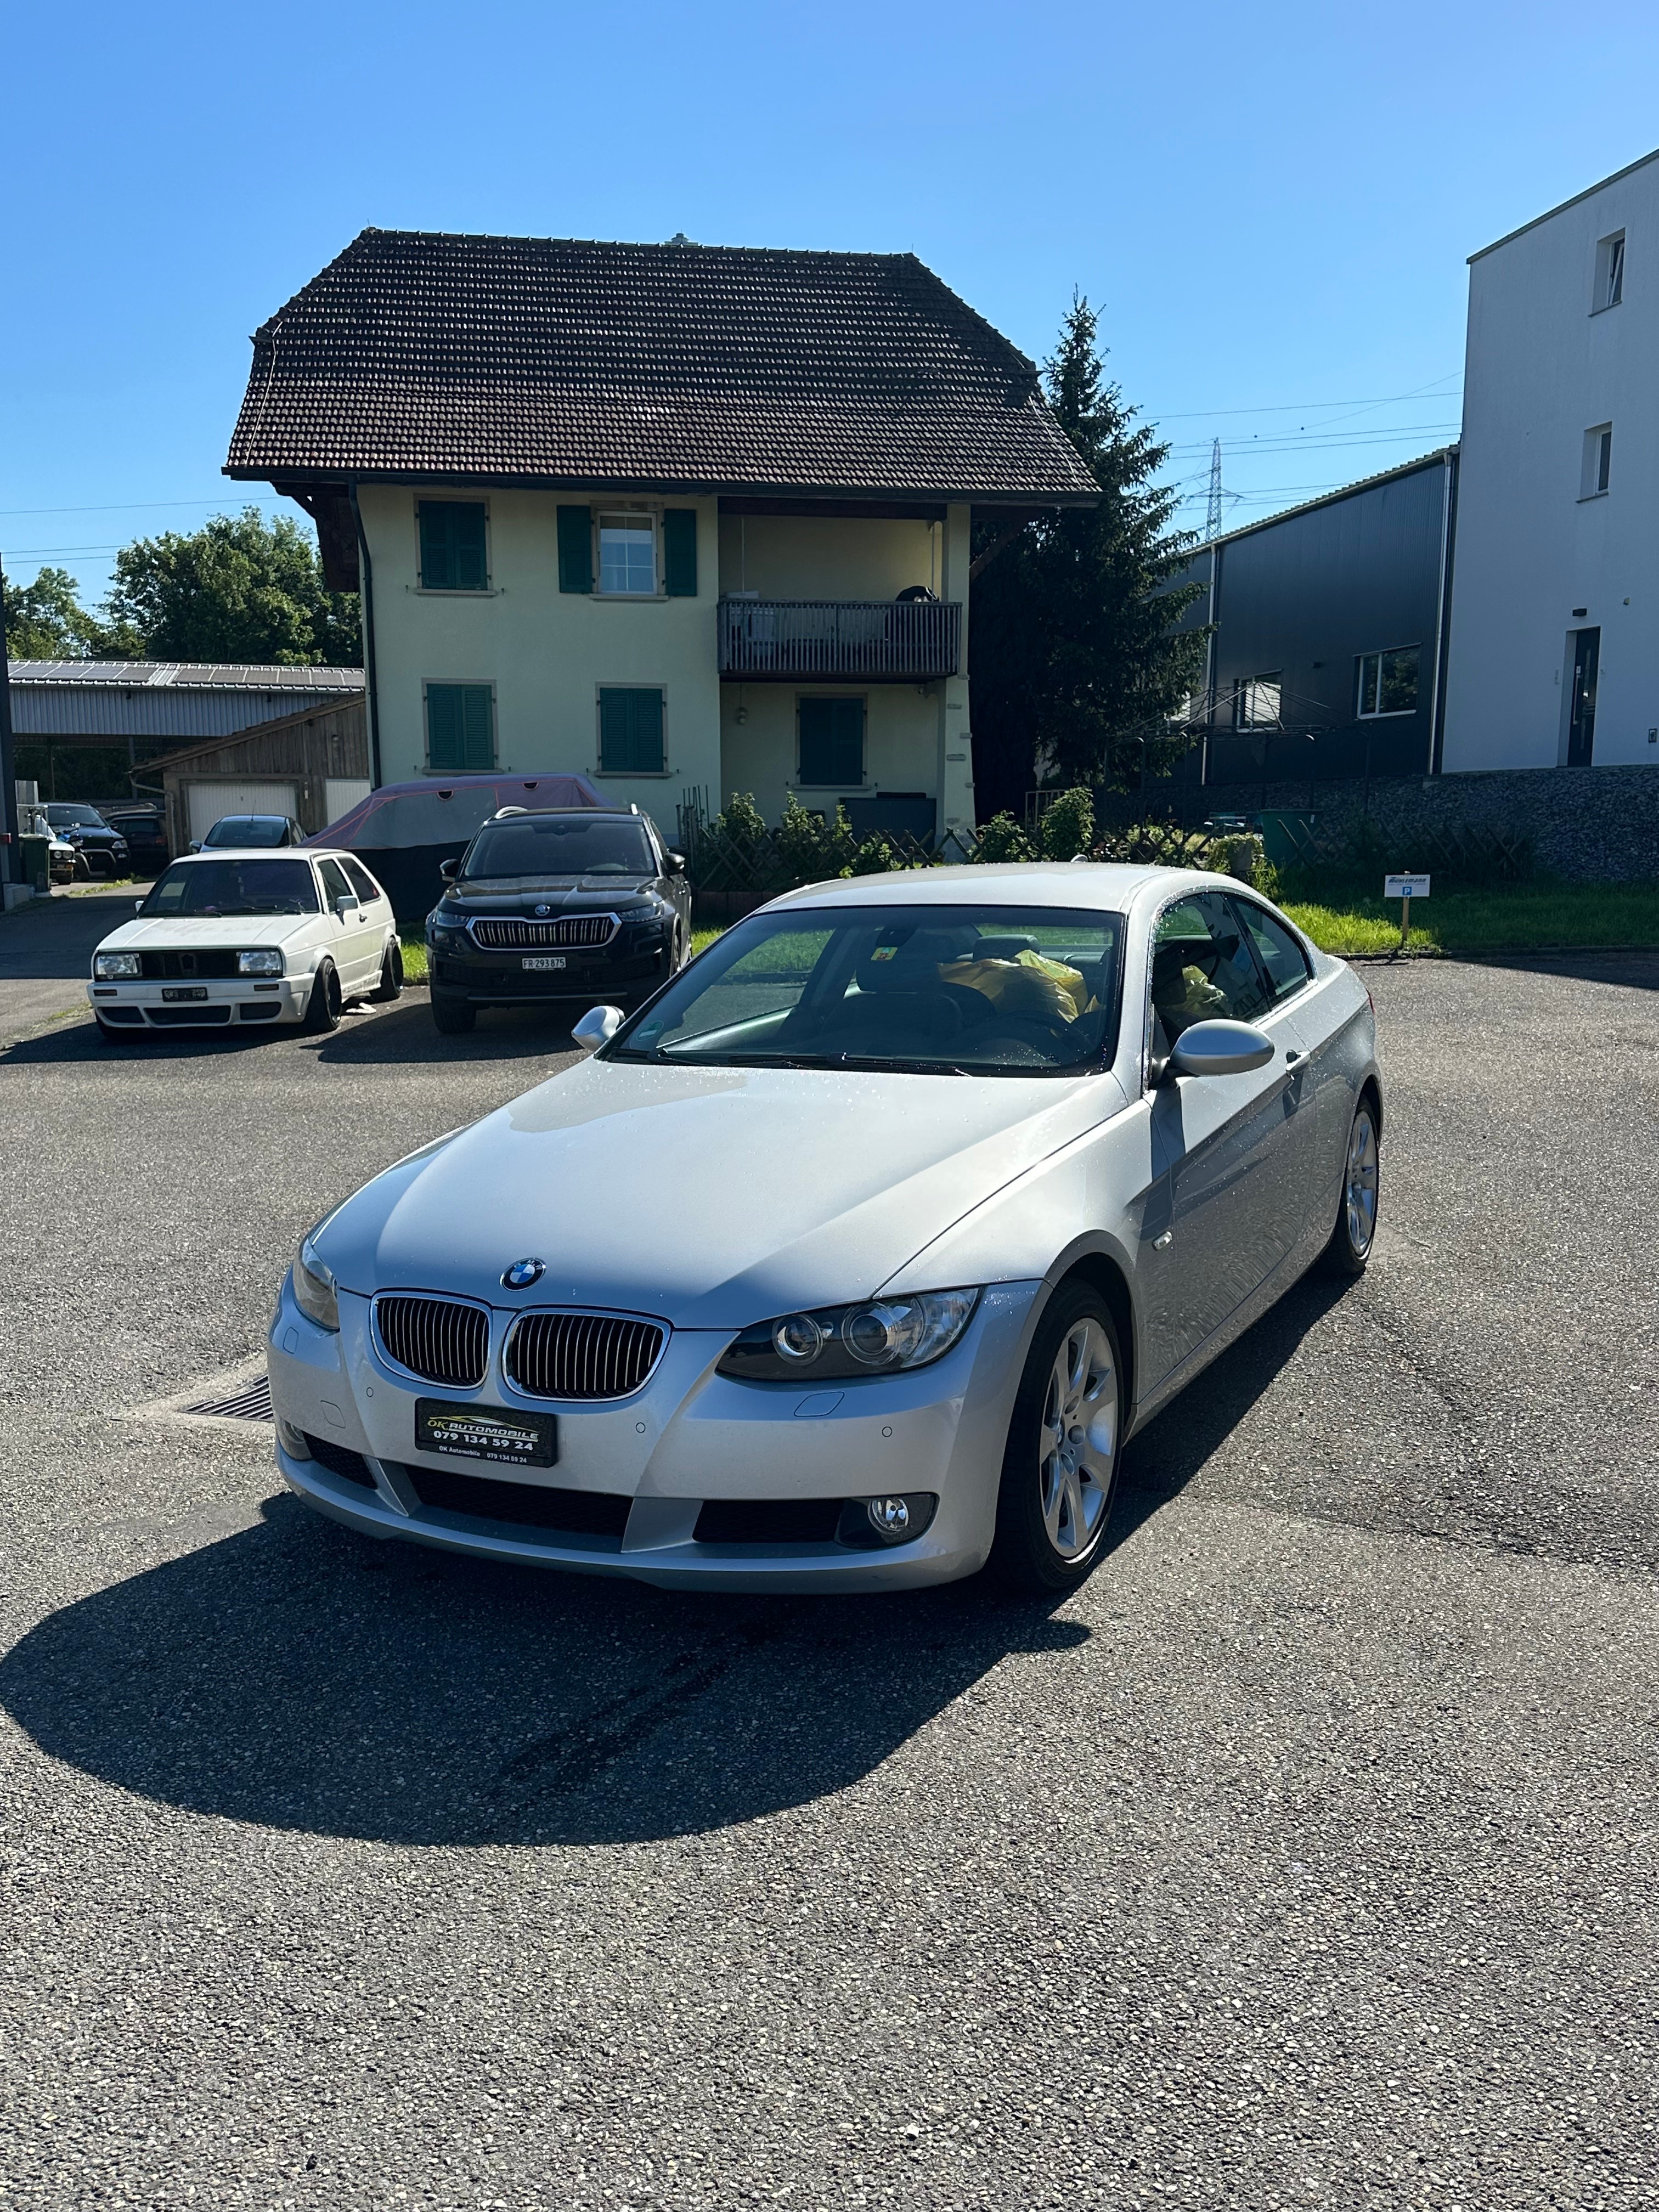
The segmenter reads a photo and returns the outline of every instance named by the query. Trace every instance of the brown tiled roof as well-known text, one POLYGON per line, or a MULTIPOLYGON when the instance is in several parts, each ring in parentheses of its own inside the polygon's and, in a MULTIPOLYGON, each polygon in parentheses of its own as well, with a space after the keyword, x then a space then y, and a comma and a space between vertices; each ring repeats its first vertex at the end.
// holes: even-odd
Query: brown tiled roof
POLYGON ((315 483, 356 477, 604 485, 781 495, 829 493, 1006 500, 1097 496, 1095 484, 1042 401, 1034 366, 914 257, 467 236, 368 229, 254 335, 254 364, 226 467, 230 476, 315 483))

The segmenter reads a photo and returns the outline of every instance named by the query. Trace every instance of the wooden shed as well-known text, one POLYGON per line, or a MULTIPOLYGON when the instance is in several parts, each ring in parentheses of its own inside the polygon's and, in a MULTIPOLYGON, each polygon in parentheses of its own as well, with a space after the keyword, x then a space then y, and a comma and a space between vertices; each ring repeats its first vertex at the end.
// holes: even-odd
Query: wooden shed
POLYGON ((143 781, 152 786, 158 779, 163 790, 169 846, 174 854, 183 853, 224 814, 276 813, 295 816, 309 836, 318 833, 368 793, 371 787, 365 704, 361 694, 336 707, 308 708, 224 738, 159 757, 144 763, 143 781))

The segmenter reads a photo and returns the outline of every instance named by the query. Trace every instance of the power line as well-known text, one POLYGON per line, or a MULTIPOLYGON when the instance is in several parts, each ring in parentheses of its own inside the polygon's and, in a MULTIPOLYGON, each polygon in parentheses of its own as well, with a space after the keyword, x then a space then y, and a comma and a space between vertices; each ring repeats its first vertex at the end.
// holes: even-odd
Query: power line
POLYGON ((1434 386, 1448 382, 1460 372, 1449 373, 1410 392, 1367 399, 1346 399, 1304 403, 1278 403, 1255 407, 1200 410, 1158 414, 1154 420, 1212 419, 1275 412, 1316 412, 1333 407, 1364 407, 1396 404, 1410 398, 1428 396, 1453 397, 1451 393, 1436 394, 1434 386))

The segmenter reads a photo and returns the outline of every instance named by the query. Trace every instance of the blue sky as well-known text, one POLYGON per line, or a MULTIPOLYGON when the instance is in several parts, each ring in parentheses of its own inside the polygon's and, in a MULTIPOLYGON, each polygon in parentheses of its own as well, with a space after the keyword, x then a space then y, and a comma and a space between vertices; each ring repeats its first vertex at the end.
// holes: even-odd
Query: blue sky
POLYGON ((1231 525, 1440 445, 1456 430, 1468 254, 1659 142, 1659 12, 1613 0, 1592 20, 1566 6, 1389 5, 988 6, 706 7, 357 4, 263 10, 160 3, 146 9, 70 3, 12 12, 7 41, 8 309, 0 360, 0 549, 19 581, 49 559, 101 594, 115 545, 144 532, 191 526, 247 495, 218 474, 247 370, 247 334, 364 225, 915 252, 1029 353, 1045 353, 1075 285, 1095 302, 1124 393, 1166 431, 1199 526, 1212 438, 1222 438, 1231 525))

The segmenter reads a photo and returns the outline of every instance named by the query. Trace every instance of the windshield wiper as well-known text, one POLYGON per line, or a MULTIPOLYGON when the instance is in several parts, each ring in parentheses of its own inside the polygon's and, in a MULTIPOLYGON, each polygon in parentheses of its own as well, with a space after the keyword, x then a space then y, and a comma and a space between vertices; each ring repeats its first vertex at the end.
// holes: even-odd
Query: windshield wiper
POLYGON ((805 1071, 903 1073, 963 1076, 971 1071, 958 1065, 944 1061, 839 1054, 727 1054, 701 1055, 688 1052, 658 1050, 647 1054, 618 1053, 612 1056, 648 1058, 665 1064, 720 1066, 776 1067, 805 1071))

